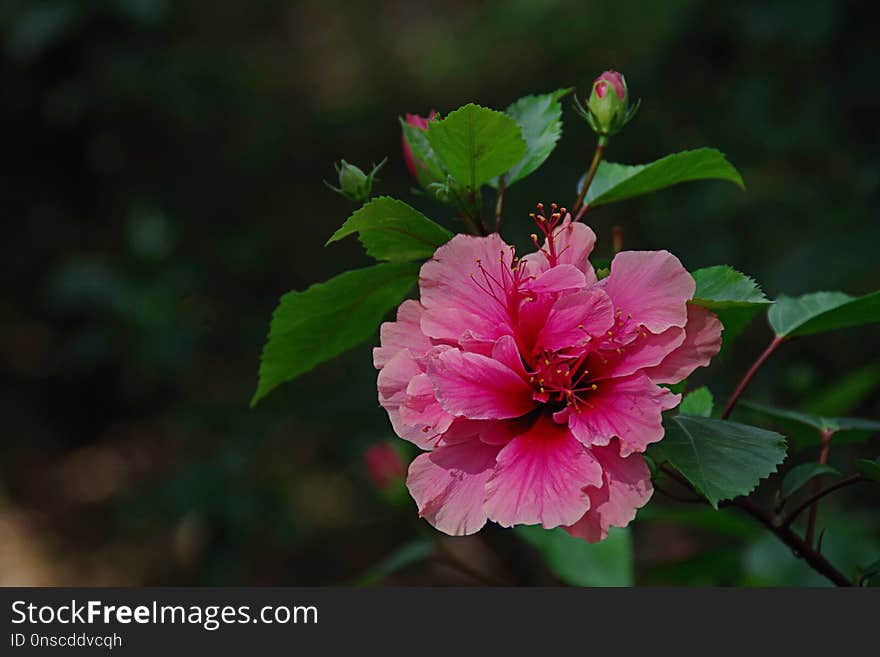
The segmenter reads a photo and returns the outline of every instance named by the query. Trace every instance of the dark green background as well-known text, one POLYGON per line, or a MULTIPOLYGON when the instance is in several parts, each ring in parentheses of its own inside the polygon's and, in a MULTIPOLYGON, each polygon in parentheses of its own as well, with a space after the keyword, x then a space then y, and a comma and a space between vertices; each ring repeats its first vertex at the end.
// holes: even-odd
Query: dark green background
MULTIPOLYGON (((0 307, 3 436, 0 457, 0 584, 330 584, 350 581, 421 531, 412 504, 389 505, 368 484, 361 459, 365 447, 392 436, 386 416, 377 405, 368 344, 280 389, 254 411, 247 409, 271 312, 279 295, 368 262, 356 241, 321 247, 353 208, 321 184, 341 156, 363 166, 390 156, 377 191, 411 200, 396 118, 406 112, 449 111, 470 100, 499 109, 522 95, 575 85, 582 95, 598 73, 612 65, 626 74, 631 93, 644 101, 637 119, 609 146, 608 159, 633 164, 677 150, 707 145, 721 148, 744 175, 747 192, 716 182, 688 184, 649 198, 594 210, 587 218, 600 237, 599 256, 607 257, 612 225, 623 226, 626 248, 669 248, 691 269, 725 262, 754 276, 770 295, 825 289, 862 293, 879 288, 878 46, 870 5, 854 2, 434 2, 351 3, 338 1, 0 0, 0 114, 3 292, 0 307)), ((737 518, 695 519, 659 496, 634 527, 637 583, 816 583, 784 549, 737 518), (664 509, 689 516, 673 523, 664 509)), ((877 326, 801 340, 785 347, 758 378, 749 396, 771 403, 872 417, 880 415, 880 351, 877 326)), ((512 189, 507 198, 506 236, 521 245, 527 243, 529 209, 535 201, 571 203, 594 139, 566 102, 564 139, 544 168, 512 189)), ((880 556, 877 490, 862 486, 822 506, 829 539, 846 569, 880 556)), ((528 549, 506 532, 490 531, 478 538, 445 542, 471 562, 519 583, 552 582, 528 549)), ((698 375, 722 399, 770 335, 760 318, 708 373, 698 375)), ((470 583, 466 575, 434 562, 413 565, 386 580, 395 583, 470 583)), ((860 449, 832 448, 832 463, 849 470, 856 455, 877 457, 877 440, 860 449)), ((444 208, 416 201, 420 208, 452 228, 444 208)))

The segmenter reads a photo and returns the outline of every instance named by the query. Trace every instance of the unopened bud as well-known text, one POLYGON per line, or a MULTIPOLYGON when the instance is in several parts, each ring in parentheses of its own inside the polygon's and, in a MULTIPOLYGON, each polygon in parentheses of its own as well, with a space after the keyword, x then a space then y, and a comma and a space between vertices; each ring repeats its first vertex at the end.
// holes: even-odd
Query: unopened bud
POLYGON ((336 166, 339 187, 335 187, 325 182, 333 190, 351 200, 360 203, 368 200, 372 192, 372 187, 376 174, 386 162, 387 158, 377 165, 367 174, 357 166, 349 163, 343 159, 336 166))
POLYGON ((576 101, 576 107, 579 113, 590 125, 596 133, 603 137, 607 137, 616 134, 633 118, 639 106, 640 100, 630 106, 627 86, 624 76, 613 70, 607 70, 593 81, 591 93, 585 108, 576 101))

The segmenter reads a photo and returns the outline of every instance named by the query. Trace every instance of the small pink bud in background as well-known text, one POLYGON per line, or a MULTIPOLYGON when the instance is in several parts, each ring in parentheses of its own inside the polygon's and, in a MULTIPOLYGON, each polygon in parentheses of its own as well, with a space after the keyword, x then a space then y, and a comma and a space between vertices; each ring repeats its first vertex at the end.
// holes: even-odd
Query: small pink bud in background
MULTIPOLYGON (((418 168, 424 168, 422 162, 415 157, 411 147, 407 140, 406 133, 402 131, 402 147, 404 159, 408 169, 415 180, 419 182, 418 168)), ((434 120, 437 115, 436 111, 432 110, 427 118, 412 114, 405 114, 405 123, 421 130, 427 130, 428 123, 434 120)))
POLYGON ((609 69, 593 80, 591 92, 585 107, 576 99, 575 105, 578 112, 589 124, 600 137, 600 142, 617 133, 630 121, 635 114, 639 106, 639 101, 630 105, 625 77, 616 71, 609 69))
POLYGON ((387 490, 397 483, 402 482, 406 474, 406 467, 396 448, 390 443, 379 443, 368 448, 363 456, 369 478, 380 490, 387 490))

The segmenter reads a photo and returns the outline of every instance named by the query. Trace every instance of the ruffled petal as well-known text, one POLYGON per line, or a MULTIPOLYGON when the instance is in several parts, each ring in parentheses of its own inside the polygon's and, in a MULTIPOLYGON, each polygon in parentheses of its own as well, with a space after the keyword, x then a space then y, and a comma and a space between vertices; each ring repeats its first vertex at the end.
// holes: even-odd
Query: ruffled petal
POLYGON ((426 436, 432 438, 447 431, 455 418, 445 411, 436 399, 433 386, 428 375, 424 373, 420 373, 411 379, 406 389, 406 395, 399 409, 401 422, 414 427, 419 427, 426 436))
POLYGON ((418 505, 419 515, 439 530, 451 535, 463 535, 475 533, 485 524, 487 517, 483 507, 486 491, 486 484, 492 473, 499 447, 487 444, 477 439, 452 445, 443 446, 432 452, 420 455, 411 464, 408 472, 407 485, 411 495, 418 505))
POLYGON ((501 419, 518 417, 533 409, 532 390, 522 376, 503 363, 480 354, 463 352, 456 349, 448 349, 429 361, 427 370, 435 389, 437 399, 448 413, 472 419, 501 419))
POLYGON ((610 276, 599 283, 611 297, 617 311, 656 334, 662 333, 672 326, 684 328, 687 321, 686 302, 692 298, 695 290, 695 282, 676 257, 666 251, 624 251, 616 255, 611 264, 610 276))
POLYGON ((434 446, 431 439, 435 437, 432 431, 424 432, 425 424, 408 424, 401 416, 401 407, 407 402, 407 390, 411 381, 422 374, 422 370, 409 350, 403 349, 387 362, 379 373, 377 381, 379 403, 387 411, 394 430, 397 435, 416 444, 423 449, 430 449, 434 446))
MULTIPOLYGON (((422 266, 419 280, 422 304, 438 323, 441 319, 437 311, 451 310, 466 313, 460 316, 468 320, 460 322, 457 338, 467 329, 476 335, 497 337, 512 330, 499 330, 499 326, 508 327, 510 322, 508 307, 511 298, 505 292, 505 285, 509 291, 512 278, 511 267, 513 258, 512 249, 496 234, 480 237, 459 234, 436 251, 431 259, 422 266)), ((425 333, 432 335, 433 329, 425 333)))
POLYGON ((578 522, 565 528, 571 535, 590 542, 595 542, 606 539, 610 526, 625 527, 635 518, 637 511, 649 501, 653 493, 650 472, 641 454, 633 454, 625 458, 620 456, 620 446, 613 442, 607 446, 591 448, 592 453, 601 465, 603 472, 603 486, 599 488, 587 488, 591 503, 590 508, 578 522))
POLYGON ((708 309, 688 303, 687 314, 687 321, 684 340, 680 346, 663 359, 659 365, 645 370, 646 374, 656 383, 677 383, 688 377, 695 369, 709 365, 710 361, 721 350, 723 326, 715 314, 708 309))
POLYGON ((677 327, 671 327, 659 334, 654 334, 642 328, 627 344, 622 342, 619 346, 612 340, 604 344, 595 352, 590 354, 588 361, 592 381, 628 376, 640 370, 657 365, 676 350, 685 341, 685 330, 677 327))
POLYGON ((536 341, 538 348, 552 350, 560 350, 586 344, 595 336, 602 336, 614 325, 614 310, 610 297, 602 290, 596 287, 566 295, 557 300, 550 311, 536 341))
POLYGON ((431 341, 422 331, 420 327, 421 318, 424 311, 423 307, 418 301, 406 300, 398 308, 396 321, 383 323, 380 328, 380 346, 373 349, 374 366, 379 369, 385 366, 390 359, 402 349, 408 349, 416 356, 423 354, 431 348, 431 341))
POLYGON ((588 394, 576 410, 569 409, 567 414, 568 424, 576 438, 586 445, 606 445, 615 437, 619 437, 621 457, 635 452, 643 452, 649 444, 661 440, 664 433, 662 425, 662 412, 673 408, 679 404, 682 397, 656 385, 645 374, 639 373, 627 377, 599 381, 596 389, 588 394))
POLYGON ((534 294, 541 294, 556 293, 584 288, 586 284, 586 279, 582 271, 570 264, 561 264, 539 274, 525 285, 524 289, 534 294))
POLYGON ((497 340, 493 346, 491 355, 493 359, 502 363, 522 377, 526 377, 526 370, 513 336, 503 336, 497 340))
POLYGON ((601 485, 601 467, 589 451, 573 437, 567 427, 555 424, 549 418, 541 417, 527 433, 516 436, 498 454, 495 472, 486 485, 487 494, 484 510, 490 519, 506 527, 518 524, 541 524, 546 528, 572 524, 582 517, 591 504, 584 487, 601 485))

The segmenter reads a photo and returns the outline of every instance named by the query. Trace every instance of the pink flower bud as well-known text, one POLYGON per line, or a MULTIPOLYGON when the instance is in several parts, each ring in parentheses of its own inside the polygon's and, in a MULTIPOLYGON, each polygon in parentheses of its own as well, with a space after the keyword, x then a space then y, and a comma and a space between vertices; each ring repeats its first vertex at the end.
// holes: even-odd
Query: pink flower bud
POLYGON ((596 78, 593 82, 590 95, 585 108, 576 98, 576 110, 589 124, 600 137, 604 139, 619 132, 634 116, 639 106, 638 100, 634 105, 629 103, 627 86, 624 76, 617 72, 609 69, 596 78))
MULTIPOLYGON (((407 140, 405 132, 402 132, 402 144, 403 156, 408 169, 415 180, 419 181, 418 168, 424 168, 423 163, 415 157, 411 148, 407 140)), ((405 122, 409 125, 417 128, 421 130, 426 130, 429 122, 434 120, 437 115, 436 111, 432 110, 427 118, 412 114, 405 114, 405 122)))
POLYGON ((389 443, 379 443, 368 448, 364 455, 364 459, 369 479, 381 490, 387 490, 395 484, 402 481, 406 474, 406 468, 400 455, 393 445, 389 443))
POLYGON ((627 92, 623 76, 619 73, 613 70, 609 69, 596 78, 594 85, 599 99, 604 97, 609 85, 613 87, 618 97, 621 101, 625 100, 627 92))

